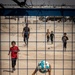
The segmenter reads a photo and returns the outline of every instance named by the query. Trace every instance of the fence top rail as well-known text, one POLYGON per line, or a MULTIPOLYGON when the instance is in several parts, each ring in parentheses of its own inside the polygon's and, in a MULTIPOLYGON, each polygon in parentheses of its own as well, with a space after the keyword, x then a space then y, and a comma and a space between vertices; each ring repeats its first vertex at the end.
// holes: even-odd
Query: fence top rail
POLYGON ((66 9, 62 8, 54 8, 56 9, 50 8, 43 8, 45 9, 39 8, 34 8, 30 9, 24 8, 6 8, 4 9, 0 9, 0 16, 75 16, 75 9, 65 8, 66 9))

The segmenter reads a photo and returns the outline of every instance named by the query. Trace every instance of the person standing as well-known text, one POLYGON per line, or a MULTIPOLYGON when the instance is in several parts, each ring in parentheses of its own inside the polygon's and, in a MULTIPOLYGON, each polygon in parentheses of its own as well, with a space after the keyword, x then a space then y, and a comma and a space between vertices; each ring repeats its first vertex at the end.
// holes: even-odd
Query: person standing
POLYGON ((50 36, 51 44, 53 44, 54 34, 52 30, 50 36))
POLYGON ((47 38, 47 42, 49 42, 50 34, 49 30, 48 28, 46 34, 47 38))
POLYGON ((66 52, 67 44, 67 40, 69 40, 67 36, 67 33, 63 33, 65 34, 62 36, 63 48, 66 52))

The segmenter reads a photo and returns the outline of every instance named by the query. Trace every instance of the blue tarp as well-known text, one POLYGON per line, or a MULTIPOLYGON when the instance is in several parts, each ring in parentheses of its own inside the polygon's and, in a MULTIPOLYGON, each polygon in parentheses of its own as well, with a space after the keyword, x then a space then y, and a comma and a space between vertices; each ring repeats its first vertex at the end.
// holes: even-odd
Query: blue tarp
POLYGON ((27 9, 23 8, 16 8, 10 9, 12 8, 8 8, 4 9, 0 9, 0 16, 75 16, 75 9, 65 9, 61 8, 57 9, 53 9, 49 8, 51 9, 47 8, 40 8, 42 9, 38 8, 27 9))

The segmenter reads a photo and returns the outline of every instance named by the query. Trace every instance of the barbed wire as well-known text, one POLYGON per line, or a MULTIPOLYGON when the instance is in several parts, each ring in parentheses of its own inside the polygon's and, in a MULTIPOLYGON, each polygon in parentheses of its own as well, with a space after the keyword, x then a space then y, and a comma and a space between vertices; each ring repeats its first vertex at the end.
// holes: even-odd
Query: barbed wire
MULTIPOLYGON (((50 8, 63 8, 61 7, 68 8, 75 8, 75 5, 64 5, 66 6, 60 5, 33 5, 31 2, 31 5, 27 5, 34 8, 38 7, 36 8, 45 8, 43 7, 50 8)), ((12 6, 12 7, 16 6, 20 7, 16 4, 4 4, 2 5, 6 7, 7 5, 8 7, 12 6)))

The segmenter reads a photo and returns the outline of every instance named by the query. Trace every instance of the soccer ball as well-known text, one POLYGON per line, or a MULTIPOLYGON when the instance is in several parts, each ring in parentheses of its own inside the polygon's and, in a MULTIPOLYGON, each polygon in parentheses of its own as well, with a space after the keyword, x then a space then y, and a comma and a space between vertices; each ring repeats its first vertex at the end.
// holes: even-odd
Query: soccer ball
POLYGON ((47 70, 50 69, 50 66, 48 62, 44 60, 40 61, 38 64, 38 68, 41 73, 45 73, 49 71, 47 70))

